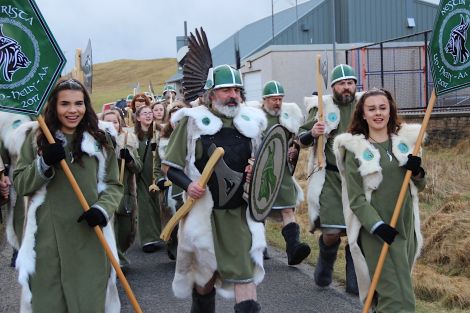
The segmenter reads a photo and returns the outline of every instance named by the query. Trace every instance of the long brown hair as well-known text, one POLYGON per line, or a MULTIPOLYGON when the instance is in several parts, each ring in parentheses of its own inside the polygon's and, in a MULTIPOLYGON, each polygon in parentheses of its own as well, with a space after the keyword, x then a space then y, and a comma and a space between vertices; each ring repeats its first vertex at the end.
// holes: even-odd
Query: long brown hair
MULTIPOLYGON (((83 134, 86 130, 103 148, 108 148, 108 144, 105 132, 98 128, 98 118, 92 107, 90 97, 84 86, 77 79, 68 79, 58 83, 52 91, 50 95, 46 106, 43 113, 45 122, 54 136, 62 127, 57 114, 58 96, 61 90, 77 90, 82 92, 84 97, 85 112, 82 119, 76 128, 72 142, 72 151, 74 160, 80 162, 83 152, 81 149, 81 145, 83 138, 83 134)), ((48 142, 43 132, 39 130, 37 141, 38 148, 41 150, 48 144, 48 142)))
MULTIPOLYGON (((140 141, 144 140, 146 138, 150 139, 153 138, 153 126, 154 120, 150 125, 148 131, 146 132, 142 129, 141 122, 137 119, 143 109, 146 108, 150 109, 150 107, 148 106, 143 106, 138 108, 136 112, 135 119, 134 131, 136 135, 140 141)), ((151 109, 152 116, 153 118, 153 112, 151 109)))
POLYGON ((145 106, 150 106, 150 101, 148 97, 143 93, 139 93, 134 96, 131 102, 130 106, 133 112, 136 113, 136 108, 135 103, 137 99, 144 99, 145 103, 144 107, 145 106))
POLYGON ((354 114, 348 129, 348 132, 352 134, 364 134, 368 139, 369 133, 369 128, 367 122, 364 118, 364 106, 366 99, 372 96, 376 96, 381 95, 386 97, 389 103, 390 111, 390 115, 389 120, 387 124, 387 131, 388 135, 397 133, 401 126, 401 120, 398 116, 396 103, 391 94, 388 90, 382 89, 373 88, 362 95, 356 106, 354 114))

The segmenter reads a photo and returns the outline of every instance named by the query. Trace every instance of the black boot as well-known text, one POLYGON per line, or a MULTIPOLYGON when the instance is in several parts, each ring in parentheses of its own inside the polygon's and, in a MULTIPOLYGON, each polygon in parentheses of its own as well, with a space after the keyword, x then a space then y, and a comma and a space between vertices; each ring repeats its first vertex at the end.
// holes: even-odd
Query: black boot
POLYGON ((331 284, 332 280, 333 267, 335 262, 339 246, 341 241, 340 240, 332 246, 326 246, 323 241, 322 236, 320 236, 319 241, 319 245, 320 251, 319 255, 315 269, 314 275, 315 283, 321 287, 325 287, 331 284))
POLYGON ((345 248, 346 270, 346 292, 355 295, 359 295, 357 280, 353 261, 351 253, 349 247, 349 245, 346 245, 345 248))
POLYGON ((235 313, 257 313, 261 311, 261 307, 259 303, 254 300, 246 300, 235 304, 234 309, 235 313))
POLYGON ((300 263, 310 254, 311 250, 307 244, 299 242, 299 237, 300 231, 299 224, 292 222, 283 227, 282 234, 286 242, 286 249, 288 260, 288 265, 296 265, 300 263))
POLYGON ((214 288, 210 293, 209 293, 205 295, 201 295, 197 293, 196 289, 193 289, 192 296, 192 303, 190 313, 215 313, 215 295, 216 293, 214 288))
POLYGON ((12 258, 11 256, 10 266, 14 268, 16 265, 16 261, 18 253, 18 250, 14 249, 13 248, 12 258))

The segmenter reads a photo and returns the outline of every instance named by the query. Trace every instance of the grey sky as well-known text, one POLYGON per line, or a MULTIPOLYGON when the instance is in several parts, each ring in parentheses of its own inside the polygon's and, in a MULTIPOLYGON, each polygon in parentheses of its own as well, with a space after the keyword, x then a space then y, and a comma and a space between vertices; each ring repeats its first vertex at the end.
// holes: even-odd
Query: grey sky
MULTIPOLYGON (((176 36, 184 34, 184 21, 188 21, 188 31, 192 31, 197 27, 203 26, 208 36, 210 46, 213 47, 241 28, 264 17, 271 15, 271 0, 119 0, 35 0, 68 61, 65 70, 69 71, 74 65, 74 55, 77 48, 85 49, 89 38, 92 42, 94 63, 98 63, 120 59, 152 59, 166 57, 176 57, 176 36)), ((276 12, 296 5, 296 0, 272 0, 276 12)), ((426 0, 437 4, 439 0, 426 0)), ((299 4, 307 0, 297 0, 299 4)))
MULTIPOLYGON (((152 59, 166 57, 176 57, 176 36, 184 34, 184 21, 188 21, 188 32, 199 26, 203 26, 207 34, 211 48, 244 26, 261 18, 271 15, 271 0, 240 0, 234 1, 200 0, 175 0, 171 1, 149 0, 35 0, 68 61, 66 68, 67 72, 73 67, 75 51, 78 47, 84 50, 90 37, 92 43, 94 63, 98 63, 120 59, 152 59)), ((296 0, 274 0, 274 8, 275 12, 295 5, 296 0)), ((298 0, 299 4, 306 0, 298 0)))

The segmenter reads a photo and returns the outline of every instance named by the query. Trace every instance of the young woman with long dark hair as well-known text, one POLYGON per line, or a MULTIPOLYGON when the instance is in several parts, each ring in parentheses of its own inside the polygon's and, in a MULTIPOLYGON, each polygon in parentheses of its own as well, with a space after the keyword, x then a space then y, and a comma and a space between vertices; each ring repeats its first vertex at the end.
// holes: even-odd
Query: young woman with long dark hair
POLYGON ((36 126, 24 132, 25 138, 14 174, 14 184, 18 195, 29 197, 24 235, 19 251, 16 266, 19 272, 19 280, 22 287, 22 312, 119 312, 120 308, 115 279, 115 274, 92 227, 101 225, 104 234, 114 253, 116 248, 111 219, 122 197, 122 188, 118 180, 118 167, 110 136, 98 127, 98 119, 91 105, 90 97, 82 84, 73 78, 58 83, 52 91, 44 112, 45 121, 56 140, 55 144, 49 144, 41 129, 36 126), (62 159, 66 161, 90 206, 89 210, 84 213, 59 163, 62 159))

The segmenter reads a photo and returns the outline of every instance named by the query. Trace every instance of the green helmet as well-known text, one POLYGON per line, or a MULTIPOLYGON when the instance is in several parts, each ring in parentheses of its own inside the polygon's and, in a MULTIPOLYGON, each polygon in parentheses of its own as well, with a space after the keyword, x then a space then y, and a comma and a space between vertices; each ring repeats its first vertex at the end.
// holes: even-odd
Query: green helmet
POLYGON ((176 90, 174 86, 172 85, 166 85, 163 90, 163 94, 164 96, 166 92, 174 92, 176 95, 176 90))
POLYGON ((266 82, 263 88, 263 98, 275 96, 283 96, 285 95, 283 86, 277 81, 273 80, 266 82))
POLYGON ((353 68, 350 66, 346 64, 339 64, 332 70, 331 81, 331 86, 332 86, 337 82, 342 80, 353 79, 357 84, 357 79, 356 74, 353 68))
POLYGON ((208 75, 204 89, 208 90, 211 89, 215 89, 229 87, 236 87, 243 88, 243 83, 240 72, 236 69, 229 65, 225 64, 210 69, 208 75))
POLYGON ((126 99, 126 101, 131 102, 133 100, 134 96, 133 94, 129 94, 126 99))

